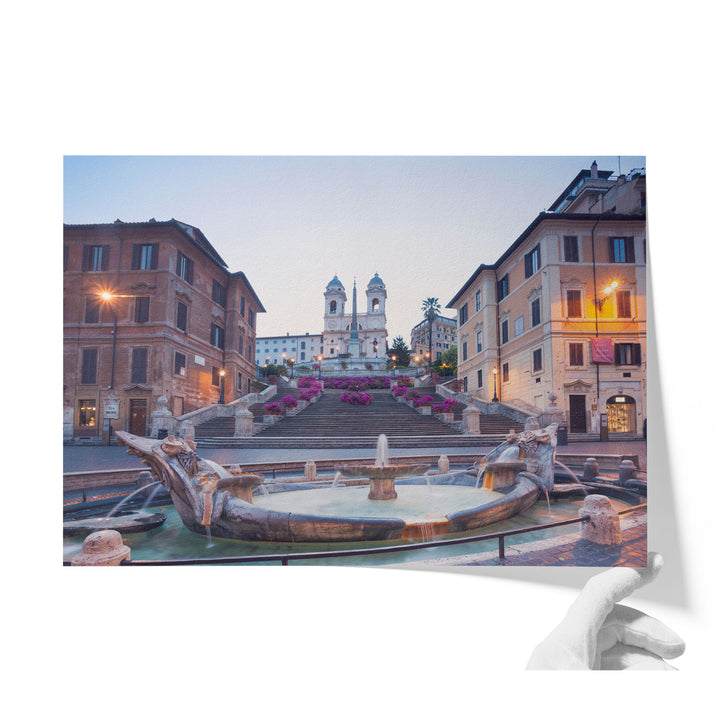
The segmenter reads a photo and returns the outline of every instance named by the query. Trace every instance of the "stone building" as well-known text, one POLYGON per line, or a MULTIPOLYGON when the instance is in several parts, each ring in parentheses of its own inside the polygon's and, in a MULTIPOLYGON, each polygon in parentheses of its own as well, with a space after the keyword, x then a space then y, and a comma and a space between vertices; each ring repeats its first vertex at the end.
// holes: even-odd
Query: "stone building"
POLYGON ((164 396, 174 417, 223 399, 226 403, 248 393, 255 374, 256 314, 266 311, 243 272, 230 272, 225 262, 198 228, 176 220, 158 222, 153 219, 147 222, 76 225, 64 225, 64 438, 107 439, 110 429, 122 429, 138 435, 146 435, 151 425, 151 413, 159 396, 164 396))
POLYGON ((284 361, 295 360, 295 366, 305 365, 310 366, 318 355, 322 354, 322 335, 306 333, 302 335, 289 335, 291 334, 257 337, 256 342, 256 365, 262 367, 266 364, 282 365, 284 361))
MULTIPOLYGON (((344 356, 353 356, 357 353, 358 357, 370 360, 377 358, 385 362, 387 349, 386 306, 387 293, 385 284, 376 272, 366 287, 366 312, 357 311, 357 343, 352 339, 353 308, 346 309, 347 297, 344 287, 336 275, 327 285, 324 297, 323 356, 329 360, 344 356)), ((356 286, 353 290, 356 305, 356 286)))
POLYGON ((458 311, 458 375, 467 391, 486 402, 494 399, 538 412, 546 408, 553 393, 572 433, 598 432, 605 422, 609 432, 641 434, 646 414, 646 256, 645 171, 637 170, 627 176, 613 177, 611 172, 598 170, 595 162, 589 170, 582 170, 551 206, 549 211, 541 212, 494 264, 480 264, 447 305, 458 311))
MULTIPOLYGON (((457 332, 457 319, 439 315, 433 322, 432 331, 433 350, 432 357, 432 363, 449 348, 457 344, 456 336, 457 332)), ((424 357, 429 350, 429 322, 425 318, 411 329, 410 349, 414 356, 419 355, 424 357)))

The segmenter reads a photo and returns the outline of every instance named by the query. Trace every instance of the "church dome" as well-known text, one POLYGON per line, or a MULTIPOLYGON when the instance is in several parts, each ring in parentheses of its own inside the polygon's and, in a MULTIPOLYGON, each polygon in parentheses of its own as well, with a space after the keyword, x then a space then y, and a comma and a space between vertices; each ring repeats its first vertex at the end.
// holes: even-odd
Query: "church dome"
POLYGON ((367 288, 378 287, 383 288, 385 287, 384 283, 376 272, 374 276, 370 281, 367 288))
POLYGON ((344 287, 341 282, 336 274, 328 284, 326 288, 327 291, 331 291, 334 287, 344 292, 344 287))

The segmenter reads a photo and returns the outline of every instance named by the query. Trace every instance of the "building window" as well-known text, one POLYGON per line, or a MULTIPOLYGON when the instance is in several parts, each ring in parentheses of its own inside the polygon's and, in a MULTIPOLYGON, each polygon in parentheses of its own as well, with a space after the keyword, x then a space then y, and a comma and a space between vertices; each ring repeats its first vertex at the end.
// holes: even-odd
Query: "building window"
POLYGON ((582 318, 582 294, 580 290, 566 290, 567 318, 582 318))
POLYGON ((609 237, 610 253, 610 262, 617 263, 635 263, 634 238, 630 237, 609 237))
POLYGON ((524 332, 524 315, 520 315, 519 317, 515 319, 514 324, 514 336, 516 337, 520 335, 524 332))
POLYGON ((80 399, 78 402, 78 427, 96 427, 96 403, 94 399, 80 399))
POLYGON ((97 349, 83 349, 82 354, 81 384, 86 385, 95 385, 97 381, 97 349))
POLYGON ((300 359, 301 361, 305 361, 306 359, 306 354, 305 352, 301 352, 301 356, 300 359))
POLYGON ((579 262, 579 253, 578 236, 564 236, 564 261, 576 263, 579 262))
POLYGON ((583 343, 569 343, 569 365, 578 367, 584 365, 583 351, 583 343))
POLYGON ((217 348, 222 349, 224 348, 225 337, 224 336, 224 328, 223 328, 213 323, 211 324, 210 341, 211 345, 217 348))
POLYGON ((509 339, 509 320, 504 320, 501 324, 501 344, 507 343, 509 339))
POLYGON ((176 322, 176 326, 179 330, 183 331, 187 331, 187 321, 188 309, 187 305, 182 302, 178 301, 177 304, 176 322))
POLYGON ((540 253, 540 247, 538 243, 530 252, 525 255, 525 278, 527 279, 536 273, 539 269, 541 264, 540 253))
POLYGON ((240 302, 240 313, 242 317, 245 317, 245 297, 241 295, 240 302))
POLYGON ((149 321, 149 313, 150 297, 137 297, 135 300, 135 322, 140 323, 145 323, 149 321))
POLYGON ((193 284, 194 266, 194 262, 180 251, 177 252, 176 270, 176 274, 191 285, 193 284))
POLYGON ((226 288, 217 281, 213 279, 213 283, 212 296, 213 301, 222 307, 226 307, 226 288))
POLYGON ((108 270, 109 264, 109 245, 92 245, 83 247, 83 254, 82 267, 83 271, 104 271, 108 270))
POLYGON ((174 374, 184 376, 186 375, 186 357, 183 353, 175 352, 174 367, 174 374))
POLYGON ((220 371, 218 367, 211 367, 211 385, 218 387, 220 384, 220 371))
POLYGON ((531 304, 531 326, 535 327, 541 323, 540 299, 538 298, 533 300, 531 304))
POLYGON ((542 349, 538 348, 533 351, 533 372, 538 372, 542 371, 543 367, 542 358, 542 349))
POLYGON ((477 371, 477 385, 478 389, 482 388, 483 386, 483 370, 481 369, 477 371))
POLYGON ((476 312, 480 310, 482 306, 482 290, 477 290, 475 294, 475 310, 476 312))
POLYGON ((462 360, 465 361, 467 360, 467 343, 465 340, 462 344, 462 360))
POLYGON ((616 343, 614 346, 614 365, 641 365, 641 345, 638 343, 616 343))
POLYGON ((469 377, 465 376, 463 378, 463 392, 467 392, 468 390, 468 378, 469 377))
POLYGON ((509 363, 504 363, 502 366, 502 381, 505 382, 509 382, 509 363))
POLYGON ((90 297, 86 298, 84 320, 85 323, 99 323, 99 315, 100 307, 98 299, 91 295, 90 297))
POLYGON ((617 318, 632 318, 631 299, 631 290, 616 290, 617 312, 617 318))
POLYGON ((159 244, 133 244, 131 267, 134 270, 152 270, 157 269, 158 254, 159 248, 159 244))
MULTIPOLYGON (((483 333, 482 328, 476 332, 476 352, 478 353, 482 352, 483 346, 483 333)), ((447 348, 447 343, 446 346, 447 348)))
POLYGON ((459 314, 459 325, 462 325, 466 323, 468 319, 468 307, 466 302, 460 309, 459 314))
POLYGON ((498 302, 504 299, 509 293, 509 281, 508 276, 506 273, 497 283, 497 290, 498 302))
POLYGON ((144 384, 147 382, 147 348, 132 348, 131 371, 131 383, 144 384))
POLYGON ((330 303, 330 311, 329 309, 330 314, 336 314, 337 310, 337 302, 333 299, 330 303))
POLYGON ((251 328, 255 329, 255 313, 252 309, 248 309, 248 322, 251 328))
POLYGON ((241 333, 239 336, 238 343, 238 351, 241 356, 243 355, 244 349, 244 337, 241 333))

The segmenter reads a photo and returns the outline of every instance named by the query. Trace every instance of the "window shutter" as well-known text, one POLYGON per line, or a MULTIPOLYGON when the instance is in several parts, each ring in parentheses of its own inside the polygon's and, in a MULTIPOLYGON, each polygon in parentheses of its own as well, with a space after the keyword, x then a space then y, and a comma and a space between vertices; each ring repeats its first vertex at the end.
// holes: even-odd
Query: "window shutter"
POLYGON ((525 278, 530 278, 532 274, 532 253, 530 253, 525 255, 524 259, 525 261, 525 278))
POLYGON ((542 267, 541 254, 541 249, 539 243, 536 247, 534 252, 538 253, 537 254, 537 267, 538 269, 542 267))
POLYGON ((182 254, 178 249, 177 253, 176 262, 176 275, 181 276, 182 254))
POLYGON ((141 246, 138 244, 133 244, 132 251, 131 269, 135 270, 139 269, 140 265, 140 252, 141 246))
POLYGON ((143 384, 146 383, 147 377, 147 348, 133 348, 132 354, 131 382, 143 384))
POLYGON ((155 242, 152 246, 151 269, 156 270, 158 265, 159 244, 155 242))
POLYGON ((610 262, 618 262, 616 254, 616 246, 615 239, 609 236, 609 256, 610 262))
POLYGON ((82 270, 85 271, 89 270, 91 265, 92 247, 87 245, 83 246, 82 261, 82 270))
POLYGON ((618 366, 621 362, 621 349, 619 344, 615 344, 613 347, 614 351, 614 364, 618 366))
POLYGON ((626 261, 629 262, 634 263, 635 261, 634 238, 625 238, 626 248, 626 261))
POLYGON ((105 245, 101 247, 101 267, 102 271, 107 271, 109 268, 109 263, 110 245, 105 245))
POLYGON ((191 259, 187 259, 187 282, 192 285, 193 283, 193 279, 194 263, 191 259))
POLYGON ((187 328, 187 306, 181 302, 177 302, 177 325, 178 329, 185 331, 187 328))
POLYGON ((633 365, 641 365, 641 343, 634 343, 632 347, 632 355, 633 365))

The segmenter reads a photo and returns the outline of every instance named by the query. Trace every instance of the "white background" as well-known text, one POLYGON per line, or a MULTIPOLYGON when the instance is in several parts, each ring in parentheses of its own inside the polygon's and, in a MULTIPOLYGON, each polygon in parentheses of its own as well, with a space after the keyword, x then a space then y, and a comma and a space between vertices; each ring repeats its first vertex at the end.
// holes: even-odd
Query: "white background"
POLYGON ((15 718, 71 713, 76 718, 286 716, 343 718, 407 716, 603 717, 641 712, 651 717, 673 717, 711 700, 715 675, 717 540, 713 533, 717 476, 714 435, 717 256, 714 180, 717 159, 711 26, 702 2, 605 4, 581 12, 577 3, 509 4, 505 11, 479 3, 273 3, 260 10, 247 3, 127 3, 100 12, 96 3, 30 4, 6 15, 9 40, 1 49, 7 72, 4 193, 6 213, 4 393, 7 449, 5 455, 5 699, 15 718), (70 570, 59 567, 59 417, 60 389, 60 239, 62 154, 199 153, 598 154, 647 155, 649 232, 659 375, 649 429, 662 448, 650 451, 650 546, 664 554, 666 582, 637 594, 632 603, 666 621, 688 642, 673 674, 575 673, 572 677, 522 672, 531 650, 560 619, 589 573, 541 569, 510 575, 504 567, 473 574, 362 569, 199 568, 70 570), (669 480, 653 491, 653 471, 669 480))

